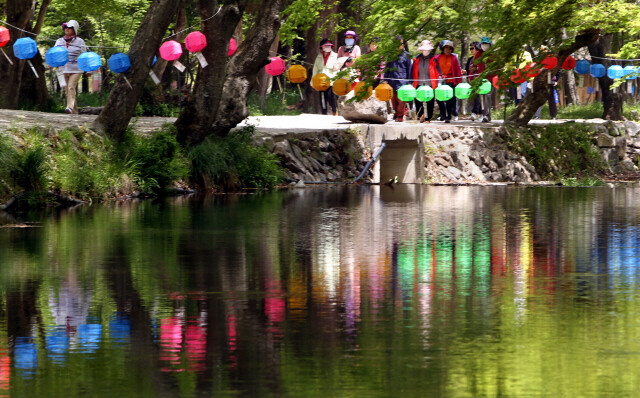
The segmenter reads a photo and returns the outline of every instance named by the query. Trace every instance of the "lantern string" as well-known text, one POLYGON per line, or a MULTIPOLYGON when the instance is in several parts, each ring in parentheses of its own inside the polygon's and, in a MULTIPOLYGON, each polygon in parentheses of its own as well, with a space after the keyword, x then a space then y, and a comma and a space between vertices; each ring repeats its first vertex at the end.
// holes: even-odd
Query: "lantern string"
MULTIPOLYGON (((198 25, 193 25, 173 34, 162 39, 163 41, 175 36, 179 35, 179 34, 184 32, 198 27, 198 25)), ((222 5, 220 5, 218 10, 215 14, 210 17, 200 21, 200 25, 201 24, 213 18, 218 15, 222 8, 222 5)))

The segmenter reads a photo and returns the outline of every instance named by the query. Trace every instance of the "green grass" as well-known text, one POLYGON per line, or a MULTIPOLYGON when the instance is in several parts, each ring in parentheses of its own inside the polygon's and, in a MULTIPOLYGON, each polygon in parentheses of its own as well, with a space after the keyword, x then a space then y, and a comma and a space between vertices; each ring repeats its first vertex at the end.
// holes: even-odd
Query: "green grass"
POLYGON ((258 95, 255 93, 250 94, 247 100, 247 105, 251 116, 289 115, 298 115, 303 112, 295 106, 300 102, 300 95, 297 90, 298 89, 290 88, 285 94, 283 103, 283 94, 279 91, 275 91, 267 95, 264 108, 261 107, 258 95))
POLYGON ((597 177, 590 176, 592 177, 584 177, 580 178, 574 177, 564 177, 560 178, 560 182, 563 186, 574 187, 598 187, 607 185, 603 180, 597 177))

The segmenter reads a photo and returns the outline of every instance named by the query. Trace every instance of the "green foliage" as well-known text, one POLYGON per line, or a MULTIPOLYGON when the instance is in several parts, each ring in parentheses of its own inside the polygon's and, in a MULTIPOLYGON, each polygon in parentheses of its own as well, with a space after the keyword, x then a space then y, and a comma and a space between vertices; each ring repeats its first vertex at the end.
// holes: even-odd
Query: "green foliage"
POLYGON ((593 132, 588 125, 572 123, 563 123, 565 124, 550 125, 542 127, 530 127, 509 132, 506 140, 509 148, 525 156, 528 162, 533 165, 542 177, 551 179, 563 176, 572 177, 587 174, 593 175, 602 169, 602 161, 599 153, 592 141, 593 132))
POLYGON ((253 126, 231 132, 226 138, 210 138, 190 151, 189 156, 192 162, 192 171, 194 178, 201 181, 207 186, 221 186, 227 189, 250 188, 272 188, 281 182, 283 173, 276 156, 272 154, 262 147, 257 147, 252 143, 253 126))
POLYGON ((605 186, 606 184, 602 179, 595 177, 585 177, 581 178, 571 177, 560 178, 560 182, 563 186, 576 187, 596 187, 605 186))
POLYGON ((129 131, 116 150, 120 157, 125 160, 131 169, 135 181, 143 192, 159 194, 164 193, 174 182, 188 176, 188 165, 185 157, 183 156, 176 138, 176 128, 167 124, 164 129, 154 133, 149 137, 142 136, 129 131))
POLYGON ((38 135, 36 131, 31 131, 26 144, 22 149, 14 151, 9 161, 10 165, 9 175, 15 185, 28 192, 38 192, 48 189, 48 179, 47 172, 49 168, 48 159, 48 149, 40 139, 38 139, 38 135))
POLYGON ((284 103, 283 100, 283 94, 278 91, 274 91, 266 96, 263 109, 261 106, 259 97, 255 92, 249 95, 247 101, 247 105, 251 116, 289 115, 299 115, 303 111, 296 106, 301 101, 298 91, 289 91, 284 94, 284 103))

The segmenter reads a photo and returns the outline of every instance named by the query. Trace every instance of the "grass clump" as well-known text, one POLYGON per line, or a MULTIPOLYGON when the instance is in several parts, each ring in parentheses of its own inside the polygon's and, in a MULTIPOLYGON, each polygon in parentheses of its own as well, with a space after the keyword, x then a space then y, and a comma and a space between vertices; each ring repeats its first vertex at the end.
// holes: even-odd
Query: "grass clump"
POLYGON ((572 187, 595 187, 606 186, 606 184, 601 178, 590 176, 592 177, 575 178, 577 177, 564 177, 560 178, 560 182, 563 186, 572 187))
POLYGON ((592 140, 593 133, 588 125, 572 123, 559 124, 543 126, 531 126, 527 128, 509 132, 506 141, 508 146, 513 150, 525 156, 527 160, 538 172, 544 179, 555 179, 565 176, 574 177, 596 174, 603 170, 603 162, 597 149, 592 140))
POLYGON ((190 151, 188 155, 192 163, 192 175, 194 179, 208 188, 220 186, 228 190, 234 190, 244 188, 272 188, 281 182, 283 177, 283 171, 276 156, 262 147, 257 147, 252 143, 253 127, 248 127, 231 132, 226 138, 210 138, 190 151))
POLYGON ((251 116, 291 115, 298 115, 302 113, 302 110, 298 108, 298 104, 301 100, 300 94, 296 91, 289 91, 283 94, 278 91, 274 91, 267 95, 262 105, 260 99, 256 93, 252 93, 247 100, 247 105, 251 116))

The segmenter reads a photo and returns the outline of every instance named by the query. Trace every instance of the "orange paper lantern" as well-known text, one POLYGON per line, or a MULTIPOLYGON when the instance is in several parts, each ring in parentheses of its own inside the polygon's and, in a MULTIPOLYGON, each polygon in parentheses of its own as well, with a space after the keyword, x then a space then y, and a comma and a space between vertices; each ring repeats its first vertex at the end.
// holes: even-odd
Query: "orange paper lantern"
POLYGON ((354 88, 354 91, 357 98, 364 100, 369 98, 373 94, 373 90, 372 86, 368 86, 365 92, 364 84, 365 86, 365 82, 361 81, 362 82, 358 82, 354 88))
POLYGON ((295 83, 300 83, 304 82, 307 78, 307 70, 301 65, 293 65, 288 69, 287 74, 287 76, 290 82, 295 83))
POLYGON ((375 94, 376 98, 380 101, 384 101, 385 102, 390 100, 393 96, 393 89, 389 84, 383 83, 377 86, 375 90, 375 94))
POLYGON ((336 95, 341 96, 347 95, 351 90, 352 87, 350 82, 346 79, 342 78, 336 80, 333 84, 333 91, 336 95))
POLYGON ((331 87, 331 83, 329 78, 326 74, 322 73, 319 73, 312 77, 312 87, 318 91, 324 91, 331 87))

